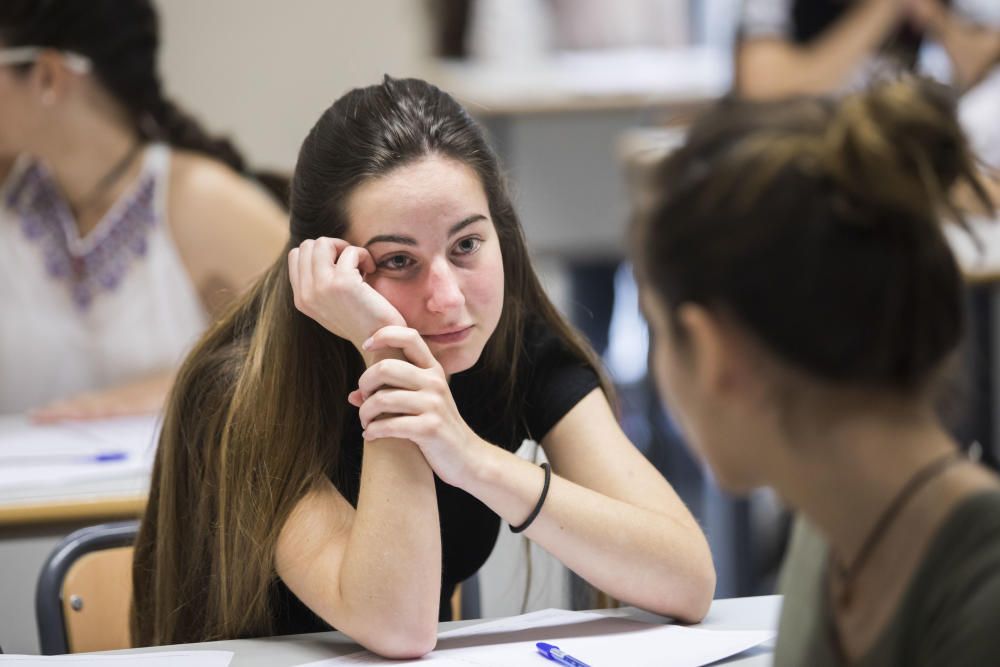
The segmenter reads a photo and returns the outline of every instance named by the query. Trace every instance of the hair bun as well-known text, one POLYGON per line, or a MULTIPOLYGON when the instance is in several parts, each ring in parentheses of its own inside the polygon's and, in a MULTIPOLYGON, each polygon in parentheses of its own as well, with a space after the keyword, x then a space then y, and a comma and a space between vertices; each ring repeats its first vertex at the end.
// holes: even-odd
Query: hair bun
POLYGON ((949 192, 958 180, 964 178, 972 182, 975 188, 977 183, 970 167, 973 163, 970 149, 957 118, 954 94, 946 86, 921 78, 909 78, 875 84, 866 90, 844 98, 833 115, 824 137, 823 161, 831 177, 853 197, 878 210, 900 212, 919 218, 935 217, 943 211, 960 217, 950 202, 949 192))

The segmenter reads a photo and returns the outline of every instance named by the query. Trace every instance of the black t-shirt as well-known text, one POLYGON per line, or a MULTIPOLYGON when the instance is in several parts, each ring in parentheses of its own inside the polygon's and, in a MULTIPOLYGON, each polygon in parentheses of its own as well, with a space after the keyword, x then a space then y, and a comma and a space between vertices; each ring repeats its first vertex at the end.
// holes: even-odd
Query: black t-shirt
MULTIPOLYGON (((492 377, 479 363, 467 371, 452 375, 450 386, 458 410, 469 426, 486 441, 512 452, 517 450, 525 439, 540 441, 564 415, 600 383, 594 370, 576 358, 565 345, 539 321, 526 326, 524 348, 518 359, 518 377, 515 396, 522 397, 514 407, 515 415, 506 415, 498 397, 503 378, 492 377)), ((451 610, 449 602, 457 584, 476 573, 491 553, 496 541, 500 524, 499 516, 470 494, 444 483, 435 476, 442 544, 442 584, 439 620, 450 620, 451 610)), ((275 635, 330 630, 330 626, 309 609, 278 579, 271 592, 275 614, 275 635)), ((356 506, 359 491, 363 444, 357 410, 352 408, 348 415, 343 433, 338 489, 352 505, 356 506)))

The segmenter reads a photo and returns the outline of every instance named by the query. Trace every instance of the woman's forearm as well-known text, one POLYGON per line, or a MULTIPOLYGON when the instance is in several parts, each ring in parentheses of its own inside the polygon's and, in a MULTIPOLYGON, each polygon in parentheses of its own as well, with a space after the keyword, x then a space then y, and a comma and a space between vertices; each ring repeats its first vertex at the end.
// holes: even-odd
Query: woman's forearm
MULTIPOLYGON (((629 604, 687 621, 699 621, 707 611, 714 592, 715 576, 707 543, 699 527, 687 514, 674 516, 666 508, 660 513, 617 500, 554 475, 542 510, 525 534, 594 586, 629 604)), ((521 523, 535 506, 542 488, 544 473, 539 467, 499 448, 489 447, 465 488, 514 526, 521 523)))
POLYGON ((996 66, 1000 55, 1000 30, 990 29, 965 23, 953 15, 946 9, 942 9, 927 25, 928 32, 943 46, 952 64, 954 83, 958 89, 965 90, 976 84, 991 67, 996 66))
POLYGON ((351 620, 350 636, 368 647, 376 646, 383 655, 422 654, 418 646, 429 641, 432 648, 436 632, 441 586, 441 543, 437 503, 433 475, 418 448, 408 441, 386 439, 366 444, 358 504, 341 568, 340 589, 345 616, 351 620), (380 646, 391 635, 397 635, 399 646, 380 646))
POLYGON ((871 0, 859 4, 810 43, 802 46, 779 40, 751 40, 739 47, 737 82, 742 95, 750 98, 767 99, 799 94, 824 94, 844 86, 863 63, 877 50, 888 34, 899 22, 901 14, 900 3, 889 0, 871 0))

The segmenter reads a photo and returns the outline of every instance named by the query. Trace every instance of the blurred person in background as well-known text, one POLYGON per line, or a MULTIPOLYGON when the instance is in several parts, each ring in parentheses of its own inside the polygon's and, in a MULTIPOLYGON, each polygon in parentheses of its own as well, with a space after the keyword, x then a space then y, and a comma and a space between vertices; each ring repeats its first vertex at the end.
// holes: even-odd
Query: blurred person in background
POLYGON ((92 1, 4 0, 0 9, 0 267, 0 413, 32 412, 39 421, 154 412, 161 407, 176 365, 212 317, 279 255, 287 237, 280 178, 264 176, 255 183, 239 153, 226 141, 213 138, 165 96, 157 69, 158 19, 150 0, 96 0, 92 1))
POLYGON ((737 93, 749 98, 766 99, 799 94, 820 94, 863 85, 874 76, 903 69, 930 68, 929 74, 950 79, 955 88, 965 91, 979 83, 995 63, 1000 50, 997 9, 991 7, 989 0, 957 0, 950 8, 939 0, 868 0, 849 2, 834 0, 745 0, 738 31, 734 82, 737 93), (920 50, 926 38, 942 46, 948 61, 943 68, 920 50))
MULTIPOLYGON (((916 70, 950 84, 961 96, 958 102, 959 119, 977 157, 981 183, 996 202, 1000 193, 1000 122, 1000 16, 1000 3, 993 0, 768 0, 745 0, 737 34, 734 82, 735 93, 745 98, 763 100, 807 94, 842 93, 865 86, 875 78, 892 78, 907 70, 916 70)), ((948 417, 960 441, 983 443, 986 462, 998 466, 991 419, 991 383, 987 370, 992 336, 988 322, 988 308, 974 289, 971 293, 973 324, 963 391, 973 408, 960 408, 948 417)), ((976 218, 994 218, 996 209, 984 210, 981 201, 965 188, 955 193, 956 202, 976 218)))

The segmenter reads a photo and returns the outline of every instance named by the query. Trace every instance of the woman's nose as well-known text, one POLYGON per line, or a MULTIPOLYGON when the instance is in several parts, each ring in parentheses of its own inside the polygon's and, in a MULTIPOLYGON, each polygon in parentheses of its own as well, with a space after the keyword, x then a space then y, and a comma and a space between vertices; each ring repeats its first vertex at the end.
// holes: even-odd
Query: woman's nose
POLYGON ((458 278, 453 267, 445 260, 441 259, 434 262, 431 266, 428 281, 429 294, 427 300, 427 308, 433 312, 445 312, 465 304, 465 299, 460 286, 458 278))

